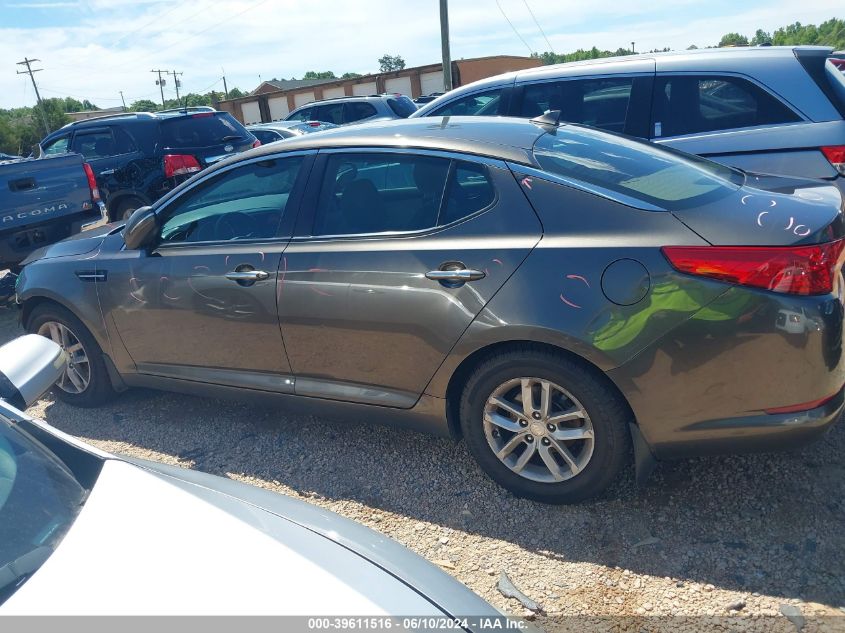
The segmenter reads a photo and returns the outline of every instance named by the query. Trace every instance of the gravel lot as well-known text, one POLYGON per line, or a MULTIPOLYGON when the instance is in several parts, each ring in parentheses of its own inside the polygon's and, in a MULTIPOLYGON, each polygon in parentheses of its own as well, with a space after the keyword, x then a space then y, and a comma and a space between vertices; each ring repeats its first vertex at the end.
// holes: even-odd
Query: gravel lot
MULTIPOLYGON (((802 451, 787 454, 722 457, 663 464, 645 489, 638 489, 629 478, 601 500, 573 507, 551 507, 514 498, 484 477, 463 447, 444 440, 352 421, 331 421, 230 402, 136 390, 97 410, 74 410, 48 396, 31 409, 31 413, 106 450, 206 471, 305 499, 385 533, 437 564, 503 611, 520 616, 527 613, 518 600, 505 598, 496 586, 505 571, 515 586, 543 607, 535 623, 546 630, 584 630, 585 620, 564 617, 589 614, 595 627, 611 630, 702 629, 796 631, 805 617, 804 631, 845 629, 845 428, 842 424, 820 442, 802 451), (642 618, 657 615, 689 618, 642 618)), ((0 310, 0 343, 19 333, 14 310, 0 310)))

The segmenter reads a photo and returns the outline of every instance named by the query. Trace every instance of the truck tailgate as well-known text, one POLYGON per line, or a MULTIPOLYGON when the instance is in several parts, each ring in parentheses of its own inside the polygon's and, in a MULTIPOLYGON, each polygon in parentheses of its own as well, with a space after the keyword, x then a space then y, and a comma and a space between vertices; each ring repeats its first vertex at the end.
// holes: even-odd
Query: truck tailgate
POLYGON ((91 194, 83 164, 83 158, 78 154, 63 154, 39 159, 24 159, 0 164, 0 233, 57 218, 91 211, 93 207, 91 194))

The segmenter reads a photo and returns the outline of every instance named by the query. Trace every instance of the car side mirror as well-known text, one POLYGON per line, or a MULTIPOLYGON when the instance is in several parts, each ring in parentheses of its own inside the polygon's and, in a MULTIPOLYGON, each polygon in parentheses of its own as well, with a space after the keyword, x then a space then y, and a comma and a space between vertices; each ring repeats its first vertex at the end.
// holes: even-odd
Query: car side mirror
POLYGON ((144 206, 136 209, 127 221, 123 233, 124 241, 127 249, 134 250, 142 248, 149 245, 155 235, 158 224, 156 215, 151 206, 144 206))
POLYGON ((0 347, 0 398, 22 411, 32 404, 59 380, 66 368, 67 358, 61 347, 50 339, 34 334, 19 337, 0 347))

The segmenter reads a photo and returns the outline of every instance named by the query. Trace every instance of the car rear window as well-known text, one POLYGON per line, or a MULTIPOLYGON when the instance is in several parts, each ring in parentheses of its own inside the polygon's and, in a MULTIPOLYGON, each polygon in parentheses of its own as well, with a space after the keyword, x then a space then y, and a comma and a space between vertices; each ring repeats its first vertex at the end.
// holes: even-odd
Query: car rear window
POLYGON ((162 141, 165 147, 205 147, 222 144, 231 141, 243 140, 249 138, 249 132, 237 121, 227 113, 202 113, 188 116, 179 116, 162 120, 162 141))
POLYGON ((744 181, 742 172, 678 151, 625 137, 603 133, 599 130, 570 126, 563 126, 538 138, 534 148, 534 155, 543 170, 566 179, 587 185, 590 189, 614 193, 670 211, 712 202, 735 192, 744 181))
POLYGON ((413 102, 408 98, 404 96, 387 99, 387 102, 392 111, 398 116, 402 118, 406 118, 416 111, 417 109, 413 102))

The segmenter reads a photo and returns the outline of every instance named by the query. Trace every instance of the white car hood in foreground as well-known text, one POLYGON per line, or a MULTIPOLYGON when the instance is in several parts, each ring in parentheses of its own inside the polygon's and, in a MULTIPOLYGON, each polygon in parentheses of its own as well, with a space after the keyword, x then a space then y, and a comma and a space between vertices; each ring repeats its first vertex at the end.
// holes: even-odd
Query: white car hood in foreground
POLYGON ((84 507, 53 555, 0 609, 2 615, 23 614, 54 615, 148 615, 287 614, 310 615, 430 615, 442 613, 411 588, 361 556, 319 534, 259 508, 220 493, 220 503, 213 504, 160 477, 130 463, 108 459, 84 507))

